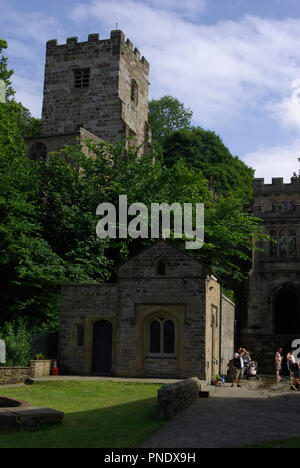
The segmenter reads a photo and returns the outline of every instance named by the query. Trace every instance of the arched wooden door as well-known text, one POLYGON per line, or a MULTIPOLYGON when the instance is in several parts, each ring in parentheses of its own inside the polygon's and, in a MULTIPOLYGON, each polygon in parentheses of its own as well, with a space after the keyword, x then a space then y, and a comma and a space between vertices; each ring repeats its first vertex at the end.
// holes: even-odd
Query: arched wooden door
POLYGON ((94 373, 111 374, 112 368, 112 324, 105 320, 100 320, 94 324, 93 337, 93 365, 92 369, 94 373))

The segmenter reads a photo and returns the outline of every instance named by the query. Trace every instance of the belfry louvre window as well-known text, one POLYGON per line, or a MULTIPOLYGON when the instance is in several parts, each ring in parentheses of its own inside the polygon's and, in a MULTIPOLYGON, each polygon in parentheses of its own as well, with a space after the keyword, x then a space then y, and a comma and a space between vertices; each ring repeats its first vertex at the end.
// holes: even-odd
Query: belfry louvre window
POLYGON ((90 80, 90 69, 88 68, 84 69, 80 69, 74 70, 74 87, 78 89, 81 88, 86 88, 89 86, 90 80))

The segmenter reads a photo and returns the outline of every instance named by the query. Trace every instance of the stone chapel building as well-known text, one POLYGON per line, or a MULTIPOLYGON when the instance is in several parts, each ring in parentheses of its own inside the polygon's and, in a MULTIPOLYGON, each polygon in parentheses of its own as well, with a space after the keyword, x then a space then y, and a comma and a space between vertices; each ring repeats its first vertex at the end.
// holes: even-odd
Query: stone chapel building
POLYGON ((65 373, 86 375, 93 374, 113 375, 127 377, 148 377, 183 378, 195 376, 210 383, 212 376, 221 373, 227 374, 228 361, 232 359, 234 348, 234 322, 235 308, 233 303, 223 295, 220 283, 211 274, 208 268, 182 251, 175 248, 162 239, 116 269, 117 279, 115 283, 105 284, 63 284, 61 296, 61 324, 59 350, 59 359, 60 365, 65 373))

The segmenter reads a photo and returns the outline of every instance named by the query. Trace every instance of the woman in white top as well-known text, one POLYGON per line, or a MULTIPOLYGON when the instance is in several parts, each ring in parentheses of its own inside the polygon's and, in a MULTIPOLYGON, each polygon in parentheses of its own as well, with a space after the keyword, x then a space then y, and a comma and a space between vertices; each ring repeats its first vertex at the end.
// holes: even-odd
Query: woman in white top
POLYGON ((295 370, 296 360, 293 353, 294 353, 294 350, 292 348, 289 353, 287 355, 287 366, 290 373, 290 377, 293 378, 294 378, 295 374, 295 370))
POLYGON ((280 379, 281 381, 280 372, 282 368, 282 363, 283 359, 282 354, 282 348, 278 348, 278 349, 275 355, 275 360, 276 374, 276 378, 279 383, 280 379))

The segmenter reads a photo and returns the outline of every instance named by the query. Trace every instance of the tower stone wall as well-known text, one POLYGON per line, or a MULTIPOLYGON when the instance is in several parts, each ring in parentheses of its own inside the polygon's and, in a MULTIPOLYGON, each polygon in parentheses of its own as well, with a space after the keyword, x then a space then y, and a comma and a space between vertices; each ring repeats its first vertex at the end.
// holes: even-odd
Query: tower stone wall
POLYGON ((248 315, 244 319, 240 332, 239 344, 249 348, 259 361, 263 370, 271 372, 274 367, 274 355, 277 347, 283 347, 285 352, 291 345, 294 339, 300 338, 300 178, 295 176, 291 179, 291 183, 285 185, 282 178, 273 178, 271 184, 265 184, 263 179, 255 179, 254 190, 253 214, 262 220, 264 233, 276 241, 267 240, 256 245, 261 249, 253 251, 253 263, 249 278, 248 315))
MULTIPOLYGON (((58 44, 56 39, 47 42, 42 116, 41 135, 37 138, 46 145, 48 150, 60 148, 60 142, 64 141, 64 136, 75 143, 78 135, 83 129, 98 138, 114 143, 121 141, 125 137, 131 137, 135 145, 142 145, 146 139, 145 150, 150 148, 151 132, 148 121, 149 63, 132 44, 128 38, 126 42, 123 31, 111 31, 110 38, 101 40, 98 34, 89 34, 87 42, 79 42, 77 37, 68 38, 65 44, 58 44)), ((30 153, 30 147, 37 139, 27 138, 26 142, 30 153)))

